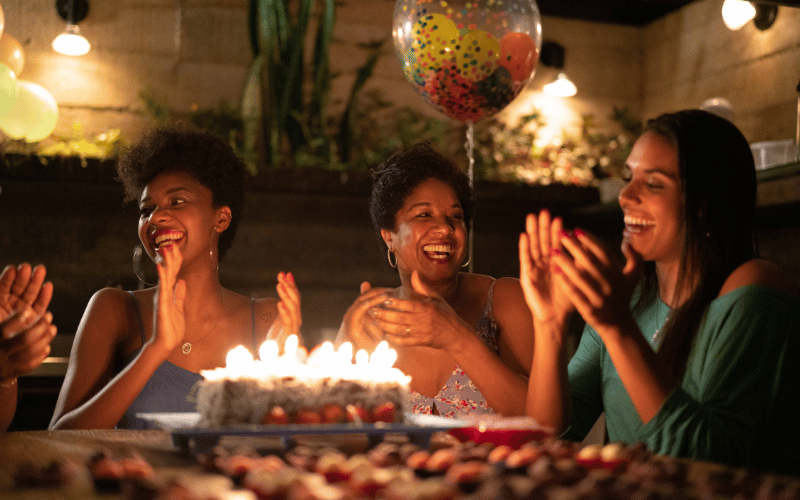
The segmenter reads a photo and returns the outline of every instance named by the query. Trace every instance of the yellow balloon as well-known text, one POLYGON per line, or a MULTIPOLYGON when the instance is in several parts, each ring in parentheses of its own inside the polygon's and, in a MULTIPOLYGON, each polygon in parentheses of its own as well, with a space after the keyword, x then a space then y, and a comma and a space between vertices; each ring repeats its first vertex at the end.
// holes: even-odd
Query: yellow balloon
POLYGON ((8 66, 18 76, 20 75, 24 66, 25 58, 24 52, 22 46, 18 40, 4 31, 0 37, 0 62, 8 66))
POLYGON ((459 31, 453 22, 445 16, 440 14, 429 14, 423 16, 414 24, 412 34, 413 38, 412 45, 417 65, 426 68, 440 68, 445 62, 453 60, 454 55, 453 48, 457 41, 459 31))
POLYGON ((0 7, 0 34, 2 34, 4 27, 4 12, 1 4, 0 7))
POLYGON ((501 49, 499 41, 486 31, 475 29, 468 32, 463 36, 459 38, 455 53, 457 66, 461 72, 462 76, 473 81, 481 80, 493 73, 498 64, 501 49))
POLYGON ((48 91, 39 85, 29 81, 18 81, 19 89, 19 94, 15 104, 7 116, 0 116, 0 130, 13 139, 22 139, 30 143, 39 141, 49 136, 55 127, 58 116, 58 106, 56 101, 48 91))
POLYGON ((10 112, 17 100, 19 92, 19 87, 17 78, 13 71, 4 64, 0 64, 0 116, 5 116, 10 112))

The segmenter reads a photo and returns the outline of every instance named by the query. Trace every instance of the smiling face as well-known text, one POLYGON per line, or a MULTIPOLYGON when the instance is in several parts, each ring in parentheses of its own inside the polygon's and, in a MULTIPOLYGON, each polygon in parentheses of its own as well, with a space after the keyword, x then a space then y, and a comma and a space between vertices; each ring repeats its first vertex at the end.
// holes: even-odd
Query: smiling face
POLYGON ((395 231, 381 230, 381 234, 388 247, 396 256, 398 269, 402 272, 419 271, 422 278, 430 282, 455 278, 465 257, 466 230, 462 208, 454 190, 451 186, 437 179, 428 179, 419 184, 406 199, 402 207, 396 214, 395 231))
POLYGON ((661 263, 679 263, 681 251, 684 220, 683 200, 677 149, 666 137, 653 132, 646 132, 635 142, 626 164, 630 178, 619 194, 619 202, 624 214, 625 229, 624 238, 628 240, 635 251, 642 255, 644 261, 655 261, 661 263))
POLYGON ((212 204, 212 191, 201 184, 190 174, 180 171, 160 173, 145 188, 140 199, 139 237, 149 256, 155 260, 156 253, 173 244, 178 246, 186 262, 196 255, 209 255, 209 249, 213 249, 216 255, 217 234, 226 228, 230 220, 230 210, 225 206, 215 209, 212 204))

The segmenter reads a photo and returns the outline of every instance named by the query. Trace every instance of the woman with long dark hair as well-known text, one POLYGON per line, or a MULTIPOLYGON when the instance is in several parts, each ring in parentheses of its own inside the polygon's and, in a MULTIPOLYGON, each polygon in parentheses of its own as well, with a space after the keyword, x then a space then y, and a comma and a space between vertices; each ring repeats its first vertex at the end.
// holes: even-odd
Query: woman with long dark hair
POLYGON ((547 212, 529 216, 520 243, 521 280, 534 320, 536 336, 528 399, 528 414, 573 439, 582 438, 604 411, 611 441, 644 442, 657 453, 749 466, 774 471, 800 473, 800 428, 797 424, 800 365, 794 360, 800 353, 800 297, 797 288, 775 264, 756 258, 753 236, 756 180, 752 154, 744 137, 730 122, 701 110, 686 110, 661 116, 649 122, 626 162, 630 177, 618 197, 625 219, 622 250, 626 261, 621 266, 599 240, 579 229, 566 231, 560 218, 551 218, 547 212), (565 343, 566 319, 575 309, 587 323, 576 354, 568 362, 565 343))

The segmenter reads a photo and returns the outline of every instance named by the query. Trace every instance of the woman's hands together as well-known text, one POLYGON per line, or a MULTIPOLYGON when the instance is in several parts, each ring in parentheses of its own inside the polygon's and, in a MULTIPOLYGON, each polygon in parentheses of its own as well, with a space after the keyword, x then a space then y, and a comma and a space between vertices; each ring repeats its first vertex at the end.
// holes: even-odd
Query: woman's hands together
POLYGON ((277 277, 278 281, 276 288, 280 300, 277 305, 279 316, 273 323, 269 330, 267 338, 277 341, 279 345, 284 345, 287 338, 291 335, 297 335, 299 341, 302 343, 302 337, 300 330, 302 324, 301 305, 301 296, 295 282, 294 277, 291 273, 280 272, 277 277))
POLYGON ((18 267, 8 265, 0 275, 0 382, 14 378, 33 370, 49 355, 51 342, 57 333, 57 329, 52 323, 52 315, 46 310, 52 297, 53 289, 52 283, 44 283, 46 271, 43 265, 33 268, 25 262, 18 267))
POLYGON ((389 298, 385 302, 385 307, 371 309, 369 314, 388 342, 400 346, 422 346, 445 350, 458 349, 459 331, 473 331, 443 298, 424 284, 416 270, 411 274, 412 296, 408 299, 389 298))
POLYGON ((380 308, 390 299, 392 290, 388 288, 374 288, 366 281, 360 284, 360 295, 348 309, 345 315, 337 340, 342 341, 351 341, 356 349, 364 349, 371 353, 379 342, 383 340, 383 332, 376 323, 372 321, 371 311, 380 308))
POLYGON ((622 319, 631 316, 630 304, 641 267, 641 258, 626 241, 622 244, 622 250, 626 260, 623 266, 611 255, 605 244, 595 237, 577 228, 573 233, 562 232, 559 237, 561 243, 566 252, 557 252, 552 258, 552 263, 558 267, 561 278, 558 282, 560 288, 584 319, 589 324, 600 334, 606 329, 618 327, 622 319))
POLYGON ((154 335, 150 341, 162 346, 166 353, 169 353, 183 341, 185 334, 184 302, 186 294, 186 282, 182 279, 177 279, 183 260, 177 245, 168 245, 164 250, 159 252, 159 256, 156 261, 159 278, 159 284, 155 296, 156 309, 154 335))

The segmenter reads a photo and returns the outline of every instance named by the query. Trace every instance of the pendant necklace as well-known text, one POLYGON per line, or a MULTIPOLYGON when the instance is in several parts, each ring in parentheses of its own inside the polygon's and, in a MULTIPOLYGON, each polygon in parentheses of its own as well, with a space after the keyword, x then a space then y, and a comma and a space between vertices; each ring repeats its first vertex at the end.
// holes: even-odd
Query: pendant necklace
MULTIPOLYGON (((215 331, 221 318, 222 312, 221 310, 220 313, 212 329, 207 332, 203 337, 196 341, 192 342, 187 341, 183 344, 181 349, 183 353, 187 355, 191 352, 193 345, 198 343, 202 341, 215 331)), ((224 288, 222 291, 222 307, 224 310, 224 288)))
POLYGON ((657 303, 656 316, 656 320, 658 325, 652 337, 651 338, 651 342, 655 351, 660 347, 661 340, 662 342, 661 334, 663 327, 668 320, 673 310, 669 309, 663 320, 659 320, 659 313, 660 308, 657 303))

